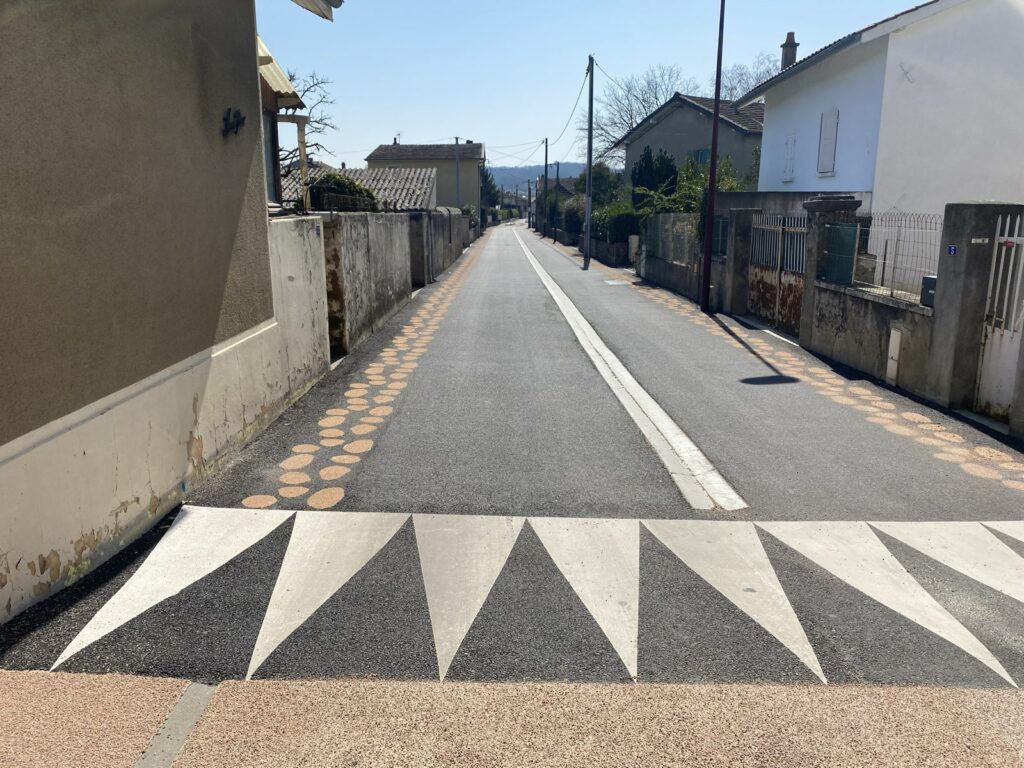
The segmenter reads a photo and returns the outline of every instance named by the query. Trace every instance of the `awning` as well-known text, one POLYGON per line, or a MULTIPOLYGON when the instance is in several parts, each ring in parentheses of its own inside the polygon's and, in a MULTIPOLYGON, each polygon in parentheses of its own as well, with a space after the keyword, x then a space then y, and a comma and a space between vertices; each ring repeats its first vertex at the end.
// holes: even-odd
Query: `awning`
POLYGON ((278 64, 262 40, 257 35, 258 51, 258 60, 260 77, 275 94, 277 109, 292 108, 301 108, 305 106, 285 72, 278 64))

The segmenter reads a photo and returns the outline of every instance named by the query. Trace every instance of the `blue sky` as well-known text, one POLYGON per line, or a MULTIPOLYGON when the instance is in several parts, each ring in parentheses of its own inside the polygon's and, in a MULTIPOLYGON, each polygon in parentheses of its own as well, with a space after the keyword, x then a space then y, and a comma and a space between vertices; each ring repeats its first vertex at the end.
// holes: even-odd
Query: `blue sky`
MULTIPOLYGON (((303 73, 315 70, 333 80, 333 115, 339 130, 324 141, 337 154, 326 161, 362 167, 364 157, 376 145, 390 141, 400 130, 403 143, 437 143, 459 136, 485 142, 493 165, 514 165, 542 160, 542 151, 529 157, 536 145, 510 146, 557 136, 565 124, 584 78, 587 54, 593 53, 604 70, 616 78, 641 72, 653 63, 675 64, 703 83, 713 74, 719 4, 714 0, 524 0, 501 3, 407 0, 347 0, 330 24, 287 0, 256 0, 258 31, 283 67, 303 73)), ((724 64, 749 63, 761 50, 776 55, 787 31, 795 30, 801 57, 846 34, 916 4, 910 0, 727 0, 724 64)), ((572 127, 550 154, 551 160, 578 160, 572 127)), ((605 77, 598 71, 594 93, 600 93, 605 77)))

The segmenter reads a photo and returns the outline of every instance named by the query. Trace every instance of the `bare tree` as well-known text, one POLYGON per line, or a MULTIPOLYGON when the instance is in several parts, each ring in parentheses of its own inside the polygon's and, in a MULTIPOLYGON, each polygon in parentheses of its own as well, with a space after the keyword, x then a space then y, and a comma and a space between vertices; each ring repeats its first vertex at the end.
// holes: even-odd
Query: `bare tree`
MULTIPOLYGON (((751 65, 735 64, 723 68, 722 75, 722 98, 731 101, 740 97, 757 85, 778 73, 780 68, 779 58, 766 52, 760 52, 754 59, 751 65)), ((715 83, 713 74, 709 82, 709 91, 713 93, 715 83)))
MULTIPOLYGON (((322 138, 326 133, 337 129, 328 110, 335 102, 328 89, 333 81, 314 72, 300 78, 295 71, 288 70, 288 77, 305 105, 305 113, 309 116, 305 132, 306 140, 307 158, 312 159, 319 153, 334 155, 322 142, 322 138)), ((287 176, 291 169, 297 167, 298 147, 286 148, 282 147, 280 151, 280 160, 283 176, 287 176)))
MULTIPOLYGON (((668 100, 678 91, 685 93, 693 93, 699 90, 699 84, 692 78, 684 77, 679 66, 659 64, 650 66, 644 73, 607 83, 601 96, 595 99, 594 128, 594 142, 596 156, 614 163, 624 160, 624 152, 611 149, 617 141, 668 100)), ((580 123, 580 129, 586 132, 586 114, 584 110, 580 123)))

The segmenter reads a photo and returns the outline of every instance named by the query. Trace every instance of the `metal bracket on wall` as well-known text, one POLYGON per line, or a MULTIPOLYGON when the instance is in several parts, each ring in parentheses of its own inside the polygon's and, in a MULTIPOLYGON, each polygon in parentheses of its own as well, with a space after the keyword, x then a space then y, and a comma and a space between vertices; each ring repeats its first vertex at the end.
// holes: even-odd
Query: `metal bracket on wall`
POLYGON ((237 134, 239 130, 246 123, 246 118, 239 110, 228 107, 224 113, 223 120, 222 136, 227 137, 229 133, 237 134))

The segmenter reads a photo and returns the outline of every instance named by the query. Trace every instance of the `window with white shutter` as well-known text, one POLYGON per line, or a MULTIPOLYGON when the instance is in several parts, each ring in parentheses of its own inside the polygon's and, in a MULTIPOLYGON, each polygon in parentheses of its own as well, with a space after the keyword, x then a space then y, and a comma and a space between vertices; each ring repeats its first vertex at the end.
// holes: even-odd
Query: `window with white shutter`
POLYGON ((792 182, 794 178, 795 151, 796 135, 791 135, 786 138, 784 161, 784 165, 782 177, 782 182, 792 182))
POLYGON ((835 175, 835 165, 838 125, 838 110, 824 111, 821 116, 817 171, 819 175, 835 175))

